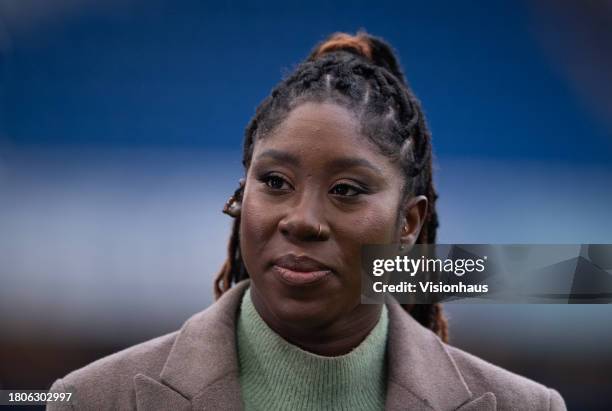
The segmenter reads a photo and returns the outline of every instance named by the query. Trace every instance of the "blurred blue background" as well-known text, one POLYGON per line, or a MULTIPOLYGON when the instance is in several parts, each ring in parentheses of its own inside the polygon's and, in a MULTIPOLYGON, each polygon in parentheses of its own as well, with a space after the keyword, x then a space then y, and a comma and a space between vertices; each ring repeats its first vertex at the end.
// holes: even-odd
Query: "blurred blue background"
MULTIPOLYGON (((220 210, 241 176, 242 132, 260 101, 318 42, 334 31, 366 30, 389 41, 397 49, 406 74, 424 107, 433 136, 441 226, 439 243, 612 243, 612 17, 611 1, 386 2, 221 2, 142 0, 76 1, 0 0, 0 352, 0 388, 43 388, 70 370, 117 349, 178 328, 187 317, 212 303, 212 279, 224 260, 231 221, 220 210)), ((610 306, 448 305, 453 343, 479 356, 559 389, 572 409, 610 409, 612 405, 612 310, 610 306)))

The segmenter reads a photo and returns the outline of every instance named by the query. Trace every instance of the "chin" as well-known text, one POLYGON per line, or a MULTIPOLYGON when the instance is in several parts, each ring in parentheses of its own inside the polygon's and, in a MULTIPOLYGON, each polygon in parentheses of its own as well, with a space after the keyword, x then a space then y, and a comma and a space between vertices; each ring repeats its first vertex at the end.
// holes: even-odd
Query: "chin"
POLYGON ((291 327, 314 328, 331 324, 342 317, 350 303, 346 297, 346 288, 342 286, 333 274, 323 282, 312 286, 296 287, 283 283, 277 276, 267 273, 262 277, 252 279, 252 284, 263 301, 268 312, 274 316, 277 320, 291 327))
POLYGON ((300 298, 297 296, 278 294, 273 295, 265 294, 261 296, 267 299, 267 309, 282 323, 292 328, 312 329, 328 325, 341 316, 340 308, 335 304, 326 304, 326 299, 322 298, 300 298))

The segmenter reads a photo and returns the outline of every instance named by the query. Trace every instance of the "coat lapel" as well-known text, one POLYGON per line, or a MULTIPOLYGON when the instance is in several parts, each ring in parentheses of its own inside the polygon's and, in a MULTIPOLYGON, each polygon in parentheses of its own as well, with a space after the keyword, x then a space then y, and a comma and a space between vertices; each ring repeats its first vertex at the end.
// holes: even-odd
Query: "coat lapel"
POLYGON ((160 375, 160 382, 141 374, 135 377, 134 381, 139 409, 154 409, 235 410, 242 410, 243 406, 240 392, 238 362, 236 352, 235 329, 236 321, 242 296, 248 285, 248 280, 237 284, 207 309, 191 317, 183 326, 179 332, 160 375), (173 406, 153 406, 159 397, 173 406))
POLYGON ((447 411, 460 409, 461 411, 474 410, 495 410, 495 396, 490 392, 481 397, 474 399, 472 394, 451 357, 440 340, 434 333, 418 324, 399 304, 392 303, 388 305, 389 315, 388 358, 388 383, 386 405, 386 410, 434 410, 447 411))
POLYGON ((467 403, 460 407, 457 411, 483 411, 496 410, 496 398, 494 394, 490 392, 488 392, 474 400, 467 403))
POLYGON ((136 394, 136 402, 138 410, 148 410, 152 411, 173 410, 182 411, 191 409, 191 405, 190 401, 174 390, 147 376, 142 374, 137 374, 134 378, 134 382, 136 394))

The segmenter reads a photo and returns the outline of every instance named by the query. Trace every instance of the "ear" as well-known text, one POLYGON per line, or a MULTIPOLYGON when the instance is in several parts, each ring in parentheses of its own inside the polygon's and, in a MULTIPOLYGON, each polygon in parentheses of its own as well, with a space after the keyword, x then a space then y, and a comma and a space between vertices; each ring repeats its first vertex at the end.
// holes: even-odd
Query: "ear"
POLYGON ((404 215, 402 221, 403 224, 401 229, 400 240, 401 243, 410 247, 414 245, 419 235, 426 216, 427 215, 428 201, 424 195, 418 195, 410 198, 404 206, 404 215))
POLYGON ((232 195, 226 202, 222 211, 226 214, 234 218, 239 217, 241 212, 241 203, 238 199, 237 201, 232 195))
POLYGON ((242 197, 244 192, 244 188, 246 184, 246 179, 242 177, 239 181, 239 187, 230 198, 229 198, 224 206, 223 211, 225 214, 229 215, 234 218, 239 217, 241 212, 242 202, 242 197))

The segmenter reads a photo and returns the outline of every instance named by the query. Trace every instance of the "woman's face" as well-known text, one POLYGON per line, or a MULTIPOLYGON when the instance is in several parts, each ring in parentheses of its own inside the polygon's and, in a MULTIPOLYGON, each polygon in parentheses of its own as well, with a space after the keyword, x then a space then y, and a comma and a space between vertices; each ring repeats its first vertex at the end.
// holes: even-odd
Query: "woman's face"
POLYGON ((359 133, 359 124, 345 108, 329 103, 306 103, 295 108, 275 130, 255 144, 251 165, 247 173, 241 211, 240 238, 242 256, 251 278, 252 298, 260 314, 270 324, 310 330, 333 325, 348 326, 373 310, 379 311, 380 307, 360 304, 361 246, 365 244, 381 244, 399 241, 403 219, 397 219, 403 178, 399 167, 377 151, 373 143, 359 133))

